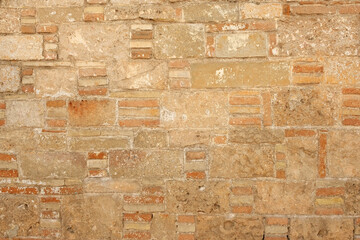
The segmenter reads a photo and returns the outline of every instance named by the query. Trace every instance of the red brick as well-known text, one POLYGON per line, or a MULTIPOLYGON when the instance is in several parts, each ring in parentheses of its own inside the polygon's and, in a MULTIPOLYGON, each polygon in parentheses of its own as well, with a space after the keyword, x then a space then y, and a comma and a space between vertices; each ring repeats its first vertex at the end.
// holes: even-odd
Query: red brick
POLYGON ((283 15, 286 15, 287 16, 291 14, 291 12, 290 5, 288 4, 283 4, 283 15))
POLYGON ((344 119, 342 122, 343 125, 352 126, 360 126, 360 119, 354 118, 346 118, 348 119, 344 119))
POLYGON ((46 121, 47 125, 47 126, 52 127, 65 127, 67 123, 67 120, 54 119, 50 119, 46 121))
POLYGON ((320 134, 319 141, 319 164, 318 173, 320 178, 324 178, 326 175, 326 157, 327 153, 326 151, 327 139, 327 135, 325 134, 320 134))
POLYGON ((341 14, 360 14, 360 5, 343 5, 338 7, 340 15, 341 14))
POLYGON ((226 144, 227 137, 225 136, 215 136, 213 139, 214 143, 217 144, 226 144))
POLYGON ((129 233, 124 233, 123 239, 124 237, 124 239, 128 239, 145 240, 150 240, 151 238, 151 233, 149 232, 127 232, 129 233))
POLYGON ((123 220, 126 221, 143 222, 150 222, 152 220, 153 216, 152 214, 148 213, 124 213, 123 220))
POLYGON ((152 56, 152 50, 150 49, 135 49, 137 50, 132 49, 131 52, 131 57, 134 59, 150 59, 152 56))
POLYGON ((192 234, 179 234, 178 239, 179 240, 195 240, 195 236, 192 234))
POLYGON ((188 160, 192 160, 205 159, 206 157, 206 153, 202 151, 189 151, 187 152, 186 153, 186 159, 188 160))
POLYGON ((296 73, 323 73, 324 71, 324 70, 323 66, 306 65, 295 65, 293 68, 293 72, 296 73))
POLYGON ((195 223, 195 217, 191 215, 179 215, 178 218, 178 222, 181 223, 195 223))
POLYGON ((143 187, 142 191, 144 194, 151 195, 156 195, 163 194, 164 192, 162 187, 158 186, 152 186, 148 187, 143 187))
POLYGON ((31 25, 22 25, 21 28, 21 32, 24 34, 33 34, 37 31, 36 30, 35 26, 31 25))
POLYGON ((0 118, 0 126, 6 125, 5 124, 5 120, 1 120, 0 118))
POLYGON ((64 186, 62 187, 44 187, 41 189, 41 193, 47 195, 68 195, 77 194, 81 194, 83 191, 82 187, 72 187, 64 186))
POLYGON ((261 119, 259 118, 230 118, 229 123, 231 125, 261 125, 261 119))
POLYGON ((55 203, 60 203, 60 199, 56 197, 42 197, 41 200, 41 202, 46 203, 50 202, 55 203))
POLYGON ((231 97, 229 101, 229 104, 232 105, 260 105, 261 103, 260 99, 257 97, 231 97))
POLYGON ((286 159, 286 155, 284 153, 278 152, 276 154, 276 160, 285 160, 286 159))
POLYGON ((169 68, 181 68, 179 69, 185 68, 190 66, 189 62, 186 60, 173 60, 169 62, 169 68))
POLYGON ((27 93, 34 93, 34 86, 32 85, 24 85, 21 87, 22 91, 22 92, 27 93))
POLYGON ((158 107, 159 105, 158 100, 120 100, 119 103, 119 107, 158 107))
POLYGON ((249 214, 251 213, 253 209, 252 206, 235 206, 237 207, 232 207, 232 212, 235 213, 245 214, 249 214))
POLYGON ((281 225, 285 226, 288 225, 288 218, 282 218, 272 217, 268 217, 270 218, 266 218, 266 224, 269 225, 281 225))
POLYGON ((89 152, 88 155, 88 159, 106 159, 107 157, 107 153, 105 152, 89 152))
POLYGON ((143 119, 124 119, 119 121, 119 125, 122 127, 132 127, 149 126, 147 127, 158 126, 160 123, 160 121, 156 119, 157 120, 143 119))
POLYGON ((291 129, 286 129, 285 132, 285 137, 311 137, 316 135, 316 132, 312 130, 308 130, 302 129, 303 130, 291 129))
POLYGON ((342 93, 345 94, 349 94, 360 95, 360 88, 344 88, 343 90, 342 88, 342 93))
POLYGON ((108 176, 107 170, 101 169, 90 169, 88 173, 89 177, 104 177, 108 176))
POLYGON ((33 69, 31 68, 25 68, 23 69, 22 70, 22 76, 29 76, 33 75, 33 69))
POLYGON ((21 194, 36 195, 38 194, 38 188, 34 187, 1 187, 0 189, 1 193, 17 194, 21 194))
POLYGON ((41 213, 41 217, 44 219, 55 219, 59 218, 59 212, 55 211, 52 211, 48 210, 46 211, 42 211, 41 213))
POLYGON ((351 107, 360 108, 360 100, 352 99, 348 100, 346 100, 343 102, 343 106, 347 107, 351 107))
POLYGON ((82 77, 94 77, 107 76, 107 72, 106 68, 83 68, 79 70, 79 76, 82 77))
POLYGON ((189 179, 205 179, 206 175, 205 172, 197 171, 195 172, 187 172, 186 174, 186 178, 189 179))
POLYGON ((36 9, 32 9, 28 8, 30 9, 23 9, 21 12, 21 16, 24 17, 35 17, 36 13, 36 9))
POLYGON ((252 187, 234 187, 232 188, 231 189, 232 193, 235 195, 252 195, 253 193, 252 187))
POLYGON ((317 210, 316 208, 315 214, 320 215, 340 215, 344 214, 344 213, 343 209, 339 208, 318 208, 317 210))
POLYGON ((162 196, 124 196, 124 200, 126 203, 143 204, 159 204, 164 203, 164 197, 162 196))
POLYGON ((15 155, 10 154, 6 154, 0 153, 0 161, 5 161, 9 162, 13 160, 16 160, 17 159, 15 155))
POLYGON ((131 39, 151 39, 153 38, 153 34, 152 31, 133 31, 131 34, 131 39))
POLYGON ((91 96, 98 95, 103 96, 107 94, 107 88, 96 88, 92 89, 79 89, 79 91, 78 91, 80 96, 91 96))
POLYGON ((316 190, 316 195, 319 196, 340 196, 345 194, 345 188, 341 187, 331 187, 329 188, 320 188, 316 190))
POLYGON ((276 178, 283 179, 287 178, 286 177, 286 174, 284 170, 277 170, 276 173, 276 178))
POLYGON ((58 31, 58 27, 54 25, 38 25, 36 29, 37 32, 40 33, 56 33, 58 31))
POLYGON ((66 105, 66 101, 62 100, 54 100, 50 101, 47 101, 46 106, 49 107, 64 107, 66 105))
POLYGON ((329 14, 336 13, 336 7, 332 6, 318 5, 304 5, 302 6, 292 6, 291 9, 291 13, 293 14, 302 15, 306 15, 325 14, 329 14))
POLYGON ((84 16, 84 21, 89 22, 95 22, 104 21, 104 14, 102 13, 85 13, 84 16))
POLYGON ((14 178, 18 177, 18 171, 14 169, 7 170, 1 169, 0 170, 0 177, 5 178, 14 178))

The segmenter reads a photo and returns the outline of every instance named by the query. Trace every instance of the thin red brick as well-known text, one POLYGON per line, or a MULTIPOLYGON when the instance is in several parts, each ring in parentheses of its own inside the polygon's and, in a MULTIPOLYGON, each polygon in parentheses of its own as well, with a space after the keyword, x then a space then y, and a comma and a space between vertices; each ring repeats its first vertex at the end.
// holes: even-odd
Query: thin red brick
POLYGON ((20 194, 37 195, 38 193, 38 188, 34 187, 1 187, 0 190, 3 193, 16 194, 20 194))
POLYGON ((277 170, 276 173, 276 178, 283 179, 287 178, 286 177, 286 172, 283 170, 277 170))
POLYGON ((229 123, 231 125, 261 125, 261 119, 259 118, 230 118, 229 123))
POLYGON ((107 76, 107 72, 106 68, 83 68, 79 70, 79 76, 82 77, 103 77, 107 76))
POLYGON ((124 239, 128 239, 145 240, 150 240, 151 238, 151 233, 149 232, 127 232, 129 233, 124 233, 123 239, 124 237, 124 239))
POLYGON ((343 102, 343 106, 347 107, 351 107, 360 108, 360 100, 352 99, 348 100, 346 100, 343 102))
POLYGON ((0 153, 0 161, 5 161, 9 162, 13 160, 16 160, 17 159, 15 155, 11 154, 8 154, 0 153))
POLYGON ((47 101, 46 106, 49 107, 64 107, 66 105, 66 101, 62 100, 50 100, 52 101, 47 101))
POLYGON ((295 65, 293 68, 293 72, 296 73, 323 73, 324 71, 324 67, 322 66, 306 65, 295 65))
POLYGON ((88 155, 88 159, 106 159, 107 157, 107 153, 105 152, 89 152, 88 155))
POLYGON ((27 93, 34 93, 34 86, 32 85, 24 85, 21 87, 22 91, 22 92, 27 93))
POLYGON ((282 218, 272 217, 268 217, 270 218, 266 218, 266 224, 269 225, 281 225, 285 226, 288 225, 288 218, 282 218))
POLYGON ((235 195, 252 195, 253 193, 252 187, 234 187, 232 188, 231 189, 232 193, 235 195))
POLYGON ((360 126, 360 119, 354 118, 345 118, 347 119, 343 119, 342 124, 348 126, 360 126))
POLYGON ((120 100, 119 103, 119 107, 158 107, 159 105, 158 100, 120 100))
POLYGON ((253 209, 252 206, 235 206, 237 207, 232 207, 232 212, 235 213, 245 214, 249 214, 251 213, 253 209))
POLYGON ((56 33, 58 31, 58 27, 55 25, 39 25, 38 27, 37 25, 36 31, 39 33, 56 33))
POLYGON ((340 215, 344 214, 344 213, 343 209, 339 208, 318 208, 317 210, 316 208, 315 214, 320 215, 340 215))
POLYGON ((316 195, 319 196, 340 196, 345 194, 345 188, 343 187, 331 187, 329 188, 320 188, 316 190, 316 195))
POLYGON ((229 104, 232 105, 260 105, 261 103, 260 99, 257 97, 231 97, 229 101, 229 104))
POLYGON ((195 171, 193 172, 187 172, 186 174, 186 178, 189 179, 205 179, 206 175, 205 172, 199 171, 195 171))
POLYGON ((186 153, 186 159, 189 160, 194 160, 205 159, 206 157, 206 153, 202 151, 189 151, 187 152, 186 153))
POLYGON ((191 215, 179 215, 178 218, 178 222, 181 223, 195 223, 195 217, 191 215))
POLYGON ((103 96, 107 94, 107 88, 93 88, 95 89, 89 88, 91 89, 79 89, 79 91, 78 91, 80 96, 92 96, 96 95, 103 96))
POLYGON ((119 125, 122 127, 132 127, 149 126, 147 127, 157 126, 161 123, 160 122, 158 119, 154 120, 146 119, 124 119, 119 121, 119 125))
POLYGON ((169 68, 181 68, 179 69, 185 68, 190 66, 189 62, 186 60, 173 60, 169 62, 169 68))
POLYGON ((50 127, 65 127, 67 123, 67 120, 55 119, 50 119, 46 121, 47 125, 50 127))
POLYGON ((33 69, 31 68, 26 68, 22 69, 22 75, 25 76, 29 76, 33 75, 33 69))
POLYGON ((56 197, 42 197, 41 200, 41 202, 46 203, 50 202, 55 203, 60 203, 60 199, 56 197))
POLYGON ((344 88, 343 90, 342 88, 342 93, 345 94, 360 95, 360 88, 344 88))
POLYGON ((3 169, 0 169, 0 177, 7 178, 14 178, 18 177, 18 171, 14 169, 7 170, 3 169))
POLYGON ((144 222, 150 222, 152 220, 153 216, 153 214, 149 213, 124 213, 123 220, 124 218, 124 221, 144 222))
POLYGON ((178 239, 179 240, 195 240, 195 236, 192 234, 179 234, 178 239))

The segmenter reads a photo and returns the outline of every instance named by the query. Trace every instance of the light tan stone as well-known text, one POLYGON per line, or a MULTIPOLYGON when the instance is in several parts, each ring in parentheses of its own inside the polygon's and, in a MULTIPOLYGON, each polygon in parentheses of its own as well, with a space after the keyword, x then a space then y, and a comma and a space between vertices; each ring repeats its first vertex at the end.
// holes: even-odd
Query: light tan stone
POLYGON ((151 222, 151 230, 152 236, 156 239, 161 240, 176 239, 176 225, 175 220, 176 222, 176 216, 174 215, 159 213, 155 213, 151 222))
POLYGON ((155 57, 159 59, 170 58, 196 58, 203 57, 205 53, 205 40, 204 27, 199 24, 187 24, 189 25, 181 24, 162 24, 155 27, 154 47, 154 51, 155 57))
POLYGON ((82 15, 83 13, 82 8, 76 7, 68 7, 66 8, 55 8, 57 9, 51 8, 38 8, 37 11, 37 18, 40 24, 41 23, 59 23, 74 22, 78 22, 82 20, 82 15))
POLYGON ((229 140, 231 143, 248 144, 253 144, 270 143, 274 144, 275 143, 280 143, 284 141, 284 131, 280 129, 263 129, 252 127, 248 127, 250 128, 243 128, 240 130, 234 130, 230 131, 229 136, 229 140))
POLYGON ((140 190, 140 184, 137 182, 132 180, 112 179, 86 179, 84 183, 84 188, 85 192, 92 193, 132 193, 139 192, 140 190))
POLYGON ((142 4, 139 8, 139 16, 140 18, 150 20, 162 22, 163 21, 168 22, 172 22, 176 21, 179 17, 178 17, 176 12, 176 8, 170 5, 167 5, 163 3, 164 4, 152 5, 146 5, 142 4))
POLYGON ((39 7, 37 8, 44 7, 63 7, 67 6, 68 7, 72 6, 73 7, 78 6, 82 6, 84 2, 82 1, 84 0, 64 0, 60 1, 56 0, 4 0, 1 2, 1 6, 18 8, 19 7, 39 7))
POLYGON ((281 4, 279 3, 260 3, 262 4, 254 3, 243 3, 245 4, 240 4, 240 16, 242 19, 246 19, 251 18, 257 19, 276 18, 281 17, 283 9, 281 4))
POLYGON ((210 144, 211 140, 211 133, 210 131, 190 130, 172 130, 169 132, 170 146, 173 147, 186 147, 200 145, 206 145, 210 144))
POLYGON ((0 8, 0 33, 12 33, 19 32, 20 30, 20 11, 16 9, 10 9, 0 8))
POLYGON ((324 68, 326 79, 326 83, 333 84, 351 85, 355 85, 360 86, 360 60, 357 56, 352 58, 330 58, 326 60, 324 68))
POLYGON ((259 86, 281 86, 288 85, 290 82, 289 77, 290 67, 288 63, 282 62, 210 62, 206 63, 195 63, 191 65, 192 88, 225 88, 259 86))
POLYGON ((183 9, 184 15, 184 20, 187 22, 229 22, 236 21, 238 17, 238 12, 237 5, 233 3, 197 3, 193 4, 186 5, 183 9))
POLYGON ((142 131, 138 132, 134 138, 134 145, 135 147, 144 148, 163 148, 167 146, 167 136, 166 132, 160 131, 154 130, 156 131, 140 130, 142 131))
POLYGON ((210 165, 210 177, 219 178, 229 178, 233 179, 235 178, 258 177, 270 177, 274 176, 274 168, 273 151, 271 147, 256 145, 251 146, 235 146, 217 147, 211 150, 210 153, 211 162, 210 165))
POLYGON ((0 36, 0 60, 39 60, 43 59, 42 53, 43 49, 43 36, 39 35, 6 35, 4 36, 0 36))
POLYGON ((119 20, 126 20, 135 19, 139 17, 139 6, 137 5, 130 4, 128 5, 118 5, 106 6, 105 9, 105 19, 108 20, 112 21, 119 20))
POLYGON ((20 68, 16 66, 6 65, 0 65, 0 92, 15 92, 19 89, 20 81, 20 68))
POLYGON ((181 128, 186 127, 194 127, 198 128, 226 126, 228 124, 227 107, 227 94, 224 92, 205 92, 179 93, 172 92, 168 93, 164 93, 160 100, 161 104, 161 124, 165 127, 177 127, 181 128), (193 103, 197 101, 197 105, 193 103))
POLYGON ((44 126, 44 112, 43 105, 41 101, 12 101, 7 103, 7 124, 14 126, 38 127, 44 126))
POLYGON ((99 150, 120 149, 126 148, 129 147, 129 139, 125 137, 120 136, 118 137, 103 137, 71 138, 69 141, 69 147, 71 151, 80 151, 99 150))

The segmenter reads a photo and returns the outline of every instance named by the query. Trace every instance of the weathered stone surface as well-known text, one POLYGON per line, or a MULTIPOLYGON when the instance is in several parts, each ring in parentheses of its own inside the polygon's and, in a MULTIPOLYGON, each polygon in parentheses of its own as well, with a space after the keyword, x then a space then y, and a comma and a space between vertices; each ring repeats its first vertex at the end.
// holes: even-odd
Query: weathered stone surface
POLYGON ((289 64, 284 62, 211 62, 207 63, 195 63, 191 65, 192 88, 229 88, 234 87, 257 86, 281 86, 288 85, 290 82, 289 78, 290 68, 289 64))
POLYGON ((127 59, 128 53, 128 49, 129 31, 127 25, 120 23, 115 24, 94 24, 90 25, 84 24, 64 24, 59 27, 59 38, 60 42, 59 49, 60 50, 59 57, 61 59, 69 59, 73 58, 77 60, 110 60, 114 58, 118 60, 123 60, 127 59), (116 56, 112 54, 116 52, 116 56))
POLYGON ((138 61, 124 62, 122 61, 110 67, 109 76, 110 87, 115 90, 120 89, 165 89, 168 76, 168 71, 167 64, 156 61, 138 61))
POLYGON ((216 57, 225 57, 229 58, 236 57, 258 57, 267 55, 266 38, 265 34, 259 33, 238 33, 236 34, 217 35, 215 38, 215 53, 216 57))
POLYGON ((176 8, 170 5, 160 4, 158 5, 141 5, 139 8, 139 17, 142 19, 152 20, 162 22, 160 21, 172 22, 176 21, 179 17, 177 15, 176 8))
POLYGON ((206 127, 218 127, 227 125, 228 120, 227 113, 227 94, 224 92, 205 92, 183 93, 172 92, 170 93, 164 93, 160 100, 161 104, 161 124, 166 127, 195 127, 199 128, 206 127), (197 101, 197 105, 193 103, 197 101))
POLYGON ((261 218, 255 218, 257 217, 249 218, 227 218, 220 216, 204 216, 200 215, 197 220, 196 230, 196 239, 203 240, 235 240, 240 239, 253 240, 262 239, 264 230, 264 225, 261 218))
POLYGON ((38 236, 40 233, 40 226, 39 205, 37 197, 30 196, 12 195, 6 195, 2 194, 0 197, 0 215, 2 219, 0 222, 0 237, 8 238, 12 238, 18 236, 38 236))
POLYGON ((119 149, 123 149, 129 147, 129 139, 125 137, 120 136, 118 137, 91 137, 75 138, 71 138, 69 141, 69 146, 71 151, 78 151, 99 150, 119 149))
POLYGON ((284 141, 284 131, 279 129, 268 129, 264 128, 264 129, 249 127, 251 128, 243 128, 240 130, 234 130, 230 131, 229 136, 229 141, 233 143, 248 144, 270 143, 280 143, 284 141))
POLYGON ((313 203, 312 199, 314 188, 314 184, 310 182, 301 182, 297 183, 295 182, 270 182, 260 181, 256 183, 256 195, 254 200, 255 202, 255 211, 260 214, 300 214, 300 215, 313 213, 313 203))
POLYGON ((167 181, 167 211, 174 213, 191 213, 195 214, 198 213, 215 214, 224 213, 229 210, 229 202, 230 186, 228 182, 222 181, 213 181, 207 182, 189 181, 185 182, 177 181, 167 181))
POLYGON ((360 38, 360 33, 354 29, 359 29, 360 25, 360 19, 356 16, 350 16, 343 15, 338 17, 330 16, 318 17, 293 17, 282 20, 278 22, 278 28, 279 30, 278 39, 280 47, 278 52, 282 55, 294 56, 317 55, 359 55, 360 47, 358 43, 360 38), (328 29, 328 31, 323 31, 323 29, 328 29))
POLYGON ((328 139, 328 152, 327 157, 328 163, 329 175, 333 177, 360 177, 360 157, 358 153, 358 148, 360 145, 360 131, 339 131, 334 130, 329 132, 328 139))
POLYGON ((349 240, 353 239, 353 235, 354 225, 352 219, 326 218, 296 218, 291 220, 290 227, 290 239, 299 240, 305 239, 322 240, 333 240, 340 239, 349 240))
POLYGON ((326 78, 326 83, 332 84, 353 85, 360 85, 360 59, 357 57, 352 57, 350 58, 331 58, 327 59, 324 66, 326 78))
POLYGON ((338 111, 337 107, 338 101, 336 92, 329 88, 320 88, 289 89, 282 90, 276 93, 273 98, 273 115, 276 125, 281 126, 304 126, 308 125, 317 126, 330 126, 335 124, 335 119, 338 111))
POLYGON ((41 101, 12 101, 7 103, 7 124, 14 126, 38 127, 40 127, 44 125, 44 112, 43 105, 41 101))
POLYGON ((38 60, 43 59, 42 53, 43 49, 43 36, 39 35, 7 35, 5 36, 0 36, 0 60, 38 60))
POLYGON ((170 146, 173 147, 186 147, 200 145, 206 145, 210 144, 211 136, 211 132, 209 131, 185 130, 173 130, 169 132, 170 146))
POLYGON ((79 178, 81 179, 85 177, 87 173, 86 162, 85 156, 83 154, 67 152, 32 152, 28 153, 24 153, 19 159, 21 164, 22 174, 25 178, 35 179, 54 178, 79 178))
POLYGON ((64 96, 68 97, 72 97, 76 94, 77 90, 77 78, 76 71, 71 69, 66 69, 60 68, 58 69, 37 69, 33 72, 35 72, 35 91, 38 96, 49 97, 60 97, 64 96))
POLYGON ((122 227, 121 213, 122 215, 122 200, 120 196, 115 194, 113 195, 97 195, 89 196, 77 195, 64 197, 64 206, 62 209, 62 229, 65 239, 79 239, 83 238, 90 239, 110 239, 112 238, 117 239, 121 238, 122 227))
POLYGON ((12 33, 19 32, 20 30, 20 11, 19 11, 16 9, 2 9, 1 7, 0 12, 0 33, 12 33))
POLYGON ((82 16, 83 12, 82 8, 76 7, 69 7, 65 8, 55 8, 57 9, 51 8, 41 8, 37 9, 37 17, 40 23, 59 23, 74 22, 78 22, 82 20, 82 16))
POLYGON ((274 176, 274 167, 273 152, 272 148, 267 146, 254 145, 252 146, 240 146, 218 147, 211 150, 210 153, 211 160, 210 167, 210 176, 216 178, 235 178, 258 177, 270 177, 274 176))
POLYGON ((139 192, 140 190, 140 184, 137 182, 132 180, 114 179, 87 179, 84 183, 84 191, 88 193, 130 193, 139 192))
POLYGON ((187 24, 189 25, 181 24, 162 24, 156 26, 155 29, 154 53, 156 58, 160 59, 169 58, 196 58, 203 57, 205 53, 205 41, 204 26, 197 24, 187 24))
POLYGON ((349 215, 359 215, 360 211, 360 193, 359 195, 360 189, 360 185, 359 181, 348 181, 346 182, 345 183, 345 196, 344 194, 345 213, 349 215))
POLYGON ((227 22, 236 21, 238 16, 238 12, 237 5, 233 3, 198 3, 186 5, 183 9, 184 14, 184 18, 186 22, 227 22))
POLYGON ((70 101, 68 106, 69 118, 69 124, 72 126, 90 126, 109 125, 113 125, 115 122, 115 111, 116 107, 115 101, 109 100, 83 100, 79 101, 70 101))
POLYGON ((124 20, 135 19, 139 17, 139 7, 140 6, 131 4, 132 5, 117 5, 107 6, 105 9, 105 19, 108 20, 112 21, 117 20, 124 20))
POLYGON ((15 92, 19 89, 20 81, 20 68, 16 66, 6 65, 0 65, 0 92, 15 92))
POLYGON ((287 139, 286 144, 286 155, 287 163, 286 174, 289 179, 304 180, 313 180, 317 178, 318 172, 318 142, 316 137, 308 137, 304 138, 298 137, 294 137, 296 138, 291 138, 287 139))
POLYGON ((137 150, 120 150, 118 151, 112 151, 109 155, 110 173, 112 177, 123 178, 137 178, 150 177, 157 178, 180 177, 182 169, 181 161, 183 156, 181 151, 163 151, 155 150, 151 151, 137 150))
POLYGON ((156 131, 150 130, 152 131, 145 130, 141 130, 143 131, 138 132, 134 138, 134 145, 135 147, 144 148, 163 148, 167 146, 167 135, 165 132, 161 131, 156 131))
POLYGON ((283 9, 281 4, 279 3, 264 3, 260 4, 256 3, 243 3, 245 4, 240 4, 240 17, 243 19, 253 18, 255 19, 276 18, 280 17, 282 14, 283 9))
POLYGON ((56 0, 3 0, 0 4, 0 6, 9 7, 16 7, 14 8, 23 7, 52 7, 77 6, 82 6, 84 2, 81 0, 64 0, 60 1, 56 0))
POLYGON ((174 215, 158 213, 155 213, 151 222, 152 237, 156 239, 161 240, 176 239, 176 216, 174 215))

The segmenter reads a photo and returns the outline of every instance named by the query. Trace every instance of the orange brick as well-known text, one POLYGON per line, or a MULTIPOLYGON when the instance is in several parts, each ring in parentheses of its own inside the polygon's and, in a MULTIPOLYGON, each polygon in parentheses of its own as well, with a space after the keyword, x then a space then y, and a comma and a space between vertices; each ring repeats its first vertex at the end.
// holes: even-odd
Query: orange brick
POLYGON ((345 193, 345 188, 341 187, 332 187, 328 188, 320 188, 316 190, 316 195, 319 196, 335 196, 344 195, 345 193))
POLYGON ((92 4, 106 4, 108 0, 87 0, 87 3, 92 4))
POLYGON ((143 187, 143 189, 142 190, 144 194, 152 195, 156 195, 163 194, 164 192, 162 187, 158 186, 151 186, 149 187, 143 187))
POLYGON ((39 25, 38 27, 37 25, 36 31, 39 33, 56 33, 58 31, 58 27, 54 25, 39 25))
POLYGON ((79 89, 79 95, 82 96, 89 96, 98 95, 103 96, 107 94, 107 88, 96 88, 94 89, 79 89))
POLYGON ((9 162, 13 160, 16 160, 16 156, 11 154, 6 154, 0 153, 0 161, 5 161, 9 162))
POLYGON ((120 100, 119 103, 119 107, 158 107, 159 105, 158 100, 120 100))
POLYGON ((22 91, 22 92, 27 93, 34 93, 34 86, 32 85, 24 85, 21 87, 22 91))
POLYGON ((104 21, 104 14, 102 13, 85 13, 84 16, 84 21, 89 22, 95 22, 104 21))
POLYGON ((346 100, 343 102, 343 106, 347 107, 351 107, 360 108, 360 100, 352 99, 348 100, 346 100))
POLYGON ((336 7, 332 6, 318 5, 304 5, 302 6, 292 6, 291 8, 291 12, 292 14, 303 15, 308 15, 325 14, 329 14, 336 13, 336 7))
POLYGON ((206 153, 202 151, 189 151, 187 152, 186 153, 186 159, 188 160, 192 160, 205 159, 206 157, 206 153))
POLYGON ((260 105, 261 103, 260 99, 257 97, 231 97, 229 101, 229 104, 232 105, 260 105))
POLYGON ((291 12, 290 5, 288 4, 283 4, 283 15, 287 15, 287 16, 291 14, 291 12))
POLYGON ((107 157, 107 153, 105 152, 89 152, 88 155, 88 159, 106 159, 107 157))
POLYGON ((342 122, 343 125, 350 126, 360 126, 360 119, 354 118, 347 118, 346 120, 345 118, 342 122))
POLYGON ((1 120, 0 118, 0 126, 6 125, 5 124, 5 120, 1 120))
POLYGON ((35 17, 36 13, 36 9, 23 9, 21 12, 21 16, 24 17, 35 17))
POLYGON ((269 225, 284 225, 284 226, 288 225, 288 218, 284 218, 268 217, 270 218, 266 218, 266 224, 269 225))
POLYGON ((344 213, 343 209, 339 208, 318 208, 317 210, 316 208, 315 214, 320 215, 340 215, 344 214, 344 213))
POLYGON ((232 188, 231 189, 232 193, 235 195, 252 195, 253 193, 252 187, 234 187, 232 188))
POLYGON ((131 57, 134 59, 148 59, 152 58, 152 50, 150 49, 132 49, 131 52, 131 57))
POLYGON ((185 68, 190 66, 189 62, 186 60, 173 60, 169 62, 169 68, 185 68))
POLYGON ((320 178, 324 178, 326 175, 326 150, 327 138, 326 134, 320 134, 319 141, 319 166, 318 173, 320 178))
POLYGON ((152 31, 133 31, 131 34, 131 39, 151 39, 153 38, 153 34, 152 31))
POLYGON ((51 101, 47 101, 46 106, 49 107, 57 107, 55 108, 60 107, 64 107, 66 105, 66 101, 64 100, 53 100, 51 101))
POLYGON ((22 70, 22 76, 29 76, 33 75, 33 69, 31 68, 25 68, 23 69, 22 70))
POLYGON ((323 73, 324 69, 323 66, 306 65, 295 65, 293 68, 293 72, 296 73, 323 73))
POLYGON ((206 56, 211 57, 215 57, 215 38, 212 36, 207 36, 206 45, 206 56))
POLYGON ((151 239, 151 235, 150 232, 130 232, 128 233, 124 233, 123 239, 124 237, 124 239, 128 239, 145 240, 149 240, 151 239))
POLYGON ((276 30, 276 24, 275 20, 254 20, 254 21, 249 23, 248 28, 248 30, 254 30, 271 31, 276 30))
POLYGON ((225 136, 215 136, 213 139, 214 143, 217 144, 226 144, 227 137, 225 136))
POLYGON ((195 223, 195 217, 191 215, 179 215, 178 218, 177 222, 178 221, 180 223, 195 223))
POLYGON ((209 32, 220 32, 227 31, 235 29, 237 31, 244 30, 248 29, 249 25, 250 24, 244 23, 218 23, 214 24, 210 24, 206 26, 206 31, 209 32))
POLYGON ((107 76, 107 72, 106 68, 83 68, 79 70, 79 76, 82 77, 92 77, 107 76))
POLYGON ((50 127, 65 127, 67 123, 67 120, 54 119, 50 119, 46 121, 47 125, 50 127))
POLYGON ((153 216, 153 214, 149 213, 124 213, 123 217, 124 221, 144 222, 150 222, 152 220, 153 216))
POLYGON ((232 207, 232 212, 235 213, 249 214, 251 213, 253 209, 252 206, 235 206, 237 207, 232 207))
POLYGON ((286 159, 286 155, 284 153, 278 152, 276 154, 276 160, 285 160, 286 159))
POLYGON ((24 34, 34 34, 36 31, 35 26, 31 25, 22 25, 21 28, 21 32, 24 34))
POLYGON ((286 174, 284 170, 277 170, 276 173, 276 178, 285 179, 286 178, 286 174))
POLYGON ((288 238, 286 237, 272 237, 274 236, 268 237, 269 236, 265 237, 265 239, 263 240, 288 240, 288 238))
POLYGON ((124 196, 124 200, 126 203, 141 204, 159 204, 164 203, 164 197, 162 196, 153 196, 149 195, 151 196, 124 196))
POLYGON ((1 169, 0 170, 0 177, 7 178, 14 178, 18 177, 18 171, 14 169, 7 170, 1 169))
POLYGON ((160 123, 160 121, 156 119, 157 120, 143 119, 124 119, 126 120, 121 120, 119 121, 119 125, 122 127, 132 127, 149 126, 147 127, 158 126, 160 123))
POLYGON ((90 171, 89 169, 89 173, 88 171, 90 177, 104 177, 108 176, 108 174, 106 170, 102 169, 91 169, 90 171))
POLYGON ((57 43, 58 41, 58 37, 55 35, 44 35, 43 39, 44 39, 45 42, 53 43, 57 43))
POLYGON ((46 203, 50 202, 55 203, 60 203, 60 199, 56 197, 42 197, 41 200, 41 202, 46 203))
POLYGON ((55 211, 52 211, 48 210, 46 211, 42 211, 41 214, 41 218, 46 219, 55 219, 59 218, 59 212, 55 211))
POLYGON ((179 234, 178 239, 179 240, 195 240, 195 236, 192 234, 179 234))
POLYGON ((312 130, 308 130, 302 129, 304 130, 290 129, 286 129, 285 132, 285 137, 311 137, 316 135, 316 132, 312 130))
POLYGON ((0 189, 1 193, 16 194, 20 194, 37 195, 38 193, 38 189, 35 187, 1 187, 0 189))
POLYGON ((360 95, 360 88, 344 88, 343 90, 342 88, 342 93, 345 94, 349 94, 360 95))
POLYGON ((44 50, 43 55, 46 60, 56 60, 57 58, 57 52, 51 51, 45 51, 44 50))
POLYGON ((231 125, 261 125, 261 119, 259 118, 230 118, 229 123, 231 125))
POLYGON ((197 171, 195 172, 187 172, 186 174, 186 178, 189 179, 205 179, 206 175, 205 172, 197 171))
POLYGON ((66 195, 81 194, 83 191, 82 187, 73 186, 75 187, 73 187, 64 186, 60 187, 44 187, 41 189, 41 193, 47 195, 66 195))

